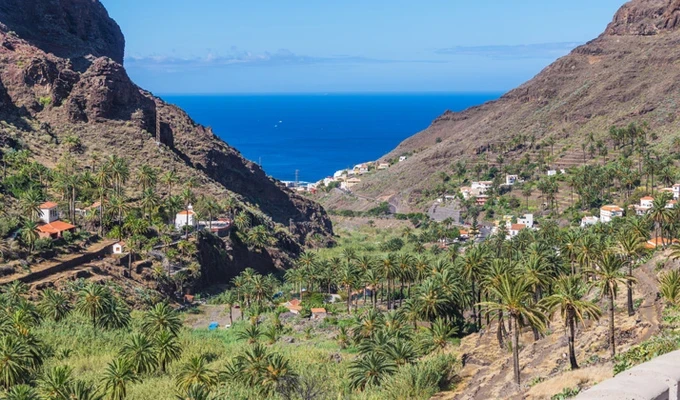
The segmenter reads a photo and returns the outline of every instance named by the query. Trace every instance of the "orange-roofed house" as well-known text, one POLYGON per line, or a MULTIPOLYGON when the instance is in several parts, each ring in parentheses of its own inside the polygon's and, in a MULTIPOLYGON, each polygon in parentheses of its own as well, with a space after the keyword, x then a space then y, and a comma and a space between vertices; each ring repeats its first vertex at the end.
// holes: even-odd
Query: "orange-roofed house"
POLYGON ((194 211, 192 205, 188 205, 187 210, 182 210, 176 214, 175 223, 175 228, 178 230, 182 230, 186 226, 196 227, 198 223, 198 219, 194 211))
POLYGON ((614 205, 606 205, 600 208, 600 221, 603 223, 607 223, 612 221, 612 219, 622 217, 623 215, 624 209, 618 206, 614 205))
POLYGON ((520 231, 527 228, 526 225, 522 224, 510 224, 508 228, 508 238, 510 238, 514 237, 518 235, 520 231))
POLYGON ((314 319, 321 319, 326 317, 327 316, 327 312, 325 308, 311 308, 311 318, 314 319))
POLYGON ((75 226, 65 222, 58 220, 47 223, 43 223, 37 227, 38 234, 40 238, 61 238, 64 232, 71 231, 75 230, 75 226))
POLYGON ((59 219, 58 204, 50 201, 44 203, 39 206, 40 212, 40 219, 43 223, 48 224, 59 219))

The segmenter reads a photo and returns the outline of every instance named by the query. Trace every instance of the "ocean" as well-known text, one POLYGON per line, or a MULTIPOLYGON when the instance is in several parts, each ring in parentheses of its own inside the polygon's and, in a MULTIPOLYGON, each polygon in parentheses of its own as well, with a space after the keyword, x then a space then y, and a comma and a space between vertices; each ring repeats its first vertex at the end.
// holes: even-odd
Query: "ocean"
POLYGON ((362 162, 373 161, 393 149, 404 139, 428 127, 433 120, 447 110, 458 111, 500 97, 501 93, 481 93, 471 94, 449 93, 428 93, 424 94, 350 94, 222 95, 163 95, 163 99, 184 109, 196 122, 211 127, 217 135, 252 161, 259 162, 268 174, 280 180, 294 180, 297 169, 301 181, 314 182, 332 174, 337 170, 350 167, 362 162))

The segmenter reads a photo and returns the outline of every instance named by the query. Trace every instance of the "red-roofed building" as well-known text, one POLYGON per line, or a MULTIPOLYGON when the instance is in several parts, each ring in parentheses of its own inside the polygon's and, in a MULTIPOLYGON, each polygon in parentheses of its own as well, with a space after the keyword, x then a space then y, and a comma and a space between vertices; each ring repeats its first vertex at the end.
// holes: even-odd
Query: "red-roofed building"
POLYGON ((668 245, 680 242, 678 239, 672 239, 672 240, 668 238, 657 237, 647 241, 645 244, 645 248, 649 249, 651 250, 661 246, 668 245))
POLYGON ((45 238, 49 237, 54 238, 58 238, 62 237, 63 233, 69 231, 73 231, 76 227, 68 223, 61 221, 57 220, 52 222, 39 225, 37 229, 40 238, 45 238))
POLYGON ((527 228, 526 225, 522 224, 510 224, 508 230, 508 238, 510 238, 514 237, 518 235, 520 231, 527 228))

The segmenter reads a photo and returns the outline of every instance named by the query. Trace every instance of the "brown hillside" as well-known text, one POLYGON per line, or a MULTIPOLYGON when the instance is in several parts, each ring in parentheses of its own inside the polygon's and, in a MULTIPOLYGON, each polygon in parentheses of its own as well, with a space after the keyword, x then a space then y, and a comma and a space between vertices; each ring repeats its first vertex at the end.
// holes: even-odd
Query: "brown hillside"
POLYGON ((680 102, 680 0, 635 0, 623 5, 603 34, 550 65, 534 78, 495 101, 457 113, 447 112, 435 120, 429 128, 407 139, 382 159, 388 159, 406 153, 416 152, 409 159, 369 178, 356 189, 358 193, 372 197, 399 195, 403 198, 416 189, 429 185, 428 177, 439 171, 451 172, 450 165, 458 159, 471 159, 495 144, 508 143, 512 135, 521 134, 535 137, 537 141, 551 136, 556 140, 555 151, 580 149, 580 141, 591 131, 597 136, 604 136, 610 126, 647 121, 651 130, 659 134, 659 143, 670 143, 669 135, 678 133, 680 125, 677 115, 680 102))
POLYGON ((122 63, 124 39, 117 24, 110 18, 98 0, 3 0, 0 4, 0 146, 21 143, 42 163, 51 167, 69 148, 61 143, 66 135, 77 135, 83 144, 83 151, 76 155, 82 166, 90 165, 95 157, 101 159, 112 153, 129 159, 133 171, 142 164, 148 163, 164 171, 174 168, 184 179, 193 176, 200 182, 199 192, 208 192, 221 197, 230 193, 260 209, 274 221, 289 227, 300 243, 304 243, 308 235, 316 233, 326 236, 332 234, 331 224, 324 210, 315 203, 295 194, 267 176, 259 166, 243 158, 239 152, 215 136, 211 130, 197 124, 184 112, 136 86, 129 78, 122 63))

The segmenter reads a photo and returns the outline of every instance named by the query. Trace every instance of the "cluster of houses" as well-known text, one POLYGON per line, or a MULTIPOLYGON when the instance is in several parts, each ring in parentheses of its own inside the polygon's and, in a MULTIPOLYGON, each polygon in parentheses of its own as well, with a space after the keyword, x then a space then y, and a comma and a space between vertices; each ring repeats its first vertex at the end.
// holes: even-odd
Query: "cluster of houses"
MULTIPOLYGON (((581 221, 581 227, 585 227, 599 223, 608 223, 616 218, 623 217, 624 213, 624 209, 616 205, 605 205, 600 208, 600 217, 590 216, 583 217, 581 221)), ((629 209, 639 216, 646 215, 653 207, 655 198, 651 196, 645 196, 640 199, 639 204, 634 204, 629 206, 629 209)), ((675 208, 680 197, 680 184, 676 184, 669 188, 665 188, 660 191, 663 193, 667 193, 672 194, 673 198, 666 203, 665 207, 671 209, 675 208)))
POLYGON ((527 229, 536 230, 536 225, 534 221, 534 215, 529 213, 516 218, 511 215, 505 215, 501 221, 496 221, 495 225, 492 230, 492 234, 495 234, 500 226, 505 226, 506 232, 506 239, 510 239, 518 235, 522 230, 527 229), (513 219, 517 220, 516 222, 512 223, 513 219))
POLYGON ((469 187, 461 187, 460 191, 461 191, 463 198, 467 200, 474 197, 477 205, 481 206, 485 205, 489 198, 489 196, 485 193, 492 187, 493 183, 492 181, 473 181, 469 187))

